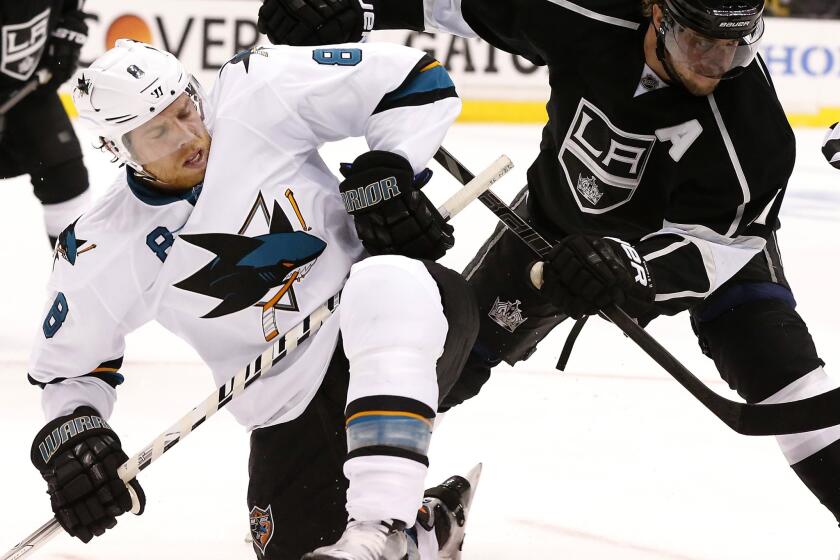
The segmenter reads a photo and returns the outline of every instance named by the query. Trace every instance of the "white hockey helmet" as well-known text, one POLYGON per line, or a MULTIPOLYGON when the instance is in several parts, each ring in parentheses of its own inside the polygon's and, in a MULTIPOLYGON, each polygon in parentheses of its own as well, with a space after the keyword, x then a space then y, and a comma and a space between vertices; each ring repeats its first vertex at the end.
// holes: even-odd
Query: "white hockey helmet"
POLYGON ((142 162, 137 161, 125 141, 126 134, 153 119, 183 94, 187 94, 193 102, 206 126, 209 108, 205 94, 196 79, 188 73, 181 62, 172 54, 144 43, 126 39, 118 39, 114 47, 95 60, 91 66, 78 72, 73 97, 82 123, 99 136, 103 144, 115 157, 117 161, 127 164, 140 173, 145 173, 142 162))

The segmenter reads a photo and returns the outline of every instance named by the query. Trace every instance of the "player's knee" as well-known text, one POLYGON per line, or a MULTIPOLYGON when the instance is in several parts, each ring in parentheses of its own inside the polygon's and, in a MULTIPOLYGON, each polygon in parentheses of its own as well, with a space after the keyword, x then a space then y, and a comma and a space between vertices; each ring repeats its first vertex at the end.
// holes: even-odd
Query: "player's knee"
POLYGON ((448 327, 443 353, 437 363, 437 376, 441 399, 450 393, 465 369, 465 365, 478 337, 480 321, 478 307, 473 291, 463 277, 458 273, 434 262, 423 262, 425 266, 438 286, 443 304, 443 310, 448 327))
POLYGON ((31 172, 31 179, 36 197, 45 205, 61 204, 77 197, 88 190, 88 174, 80 155, 56 164, 39 168, 31 172))
POLYGON ((460 375, 449 392, 445 395, 439 408, 440 412, 444 412, 477 395, 485 383, 489 380, 492 368, 499 364, 502 360, 487 352, 481 345, 476 345, 469 354, 460 375))
POLYGON ((353 266, 342 295, 342 307, 340 318, 345 350, 350 362, 364 355, 388 351, 395 353, 422 353, 433 365, 442 352, 448 328, 443 312, 440 293, 436 283, 421 262, 394 255, 370 257, 353 266))
POLYGON ((807 326, 791 304, 792 298, 755 299, 733 306, 711 316, 692 313, 692 321, 704 353, 713 359, 723 379, 748 402, 757 402, 768 398, 823 364, 818 355, 807 326))

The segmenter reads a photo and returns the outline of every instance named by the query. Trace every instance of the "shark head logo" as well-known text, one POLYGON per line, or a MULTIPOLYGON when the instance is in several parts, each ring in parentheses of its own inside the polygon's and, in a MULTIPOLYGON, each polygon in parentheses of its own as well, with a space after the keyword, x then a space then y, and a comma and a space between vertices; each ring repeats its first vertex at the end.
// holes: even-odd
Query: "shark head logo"
POLYGON ((96 244, 85 246, 89 241, 77 238, 75 230, 75 227, 79 219, 77 219, 59 234, 57 243, 54 254, 53 267, 58 259, 62 258, 74 266, 78 256, 90 250, 96 248, 96 244))
POLYGON ((215 254, 215 258, 189 277, 174 285, 179 288, 219 299, 220 303, 202 318, 213 318, 237 312, 252 306, 262 308, 262 327, 266 342, 270 341, 278 335, 276 311, 299 312, 294 284, 303 279, 326 248, 326 243, 310 233, 302 212, 290 188, 284 194, 304 231, 296 231, 276 199, 270 212, 263 196, 259 193, 247 217, 237 234, 217 233, 182 235, 181 239, 215 254), (269 233, 255 236, 243 235, 256 223, 259 228, 260 217, 264 219, 269 233))
POLYGON ((201 269, 189 277, 174 285, 179 288, 223 300, 203 318, 213 318, 237 312, 257 304, 269 290, 286 282, 296 270, 314 261, 326 249, 326 242, 304 231, 271 233, 254 237, 220 233, 183 235, 181 239, 218 255, 201 269))

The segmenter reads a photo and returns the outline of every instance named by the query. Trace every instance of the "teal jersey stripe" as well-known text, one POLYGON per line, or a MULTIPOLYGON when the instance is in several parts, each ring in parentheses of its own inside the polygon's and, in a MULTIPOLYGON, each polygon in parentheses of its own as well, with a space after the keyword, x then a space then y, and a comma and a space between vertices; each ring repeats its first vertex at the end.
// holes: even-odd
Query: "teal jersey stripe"
POLYGON ((443 66, 437 66, 424 72, 420 72, 411 80, 403 84, 397 89, 387 94, 383 98, 383 102, 390 102, 413 94, 430 92, 443 89, 454 87, 454 84, 443 66))

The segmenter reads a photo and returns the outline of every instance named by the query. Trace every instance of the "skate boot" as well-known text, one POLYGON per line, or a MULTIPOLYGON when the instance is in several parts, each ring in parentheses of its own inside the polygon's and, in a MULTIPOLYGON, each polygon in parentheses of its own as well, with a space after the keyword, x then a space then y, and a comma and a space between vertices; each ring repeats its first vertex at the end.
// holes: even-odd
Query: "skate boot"
POLYGON ((399 521, 358 521, 350 520, 341 538, 335 544, 319 548, 313 552, 304 555, 302 560, 414 560, 419 558, 415 542, 406 536, 405 529, 405 524, 399 521))
POLYGON ((465 524, 470 507, 480 476, 482 465, 478 463, 465 477, 456 475, 449 478, 441 484, 425 491, 423 502, 417 520, 427 531, 435 531, 439 548, 439 560, 460 560, 465 533, 465 524))

